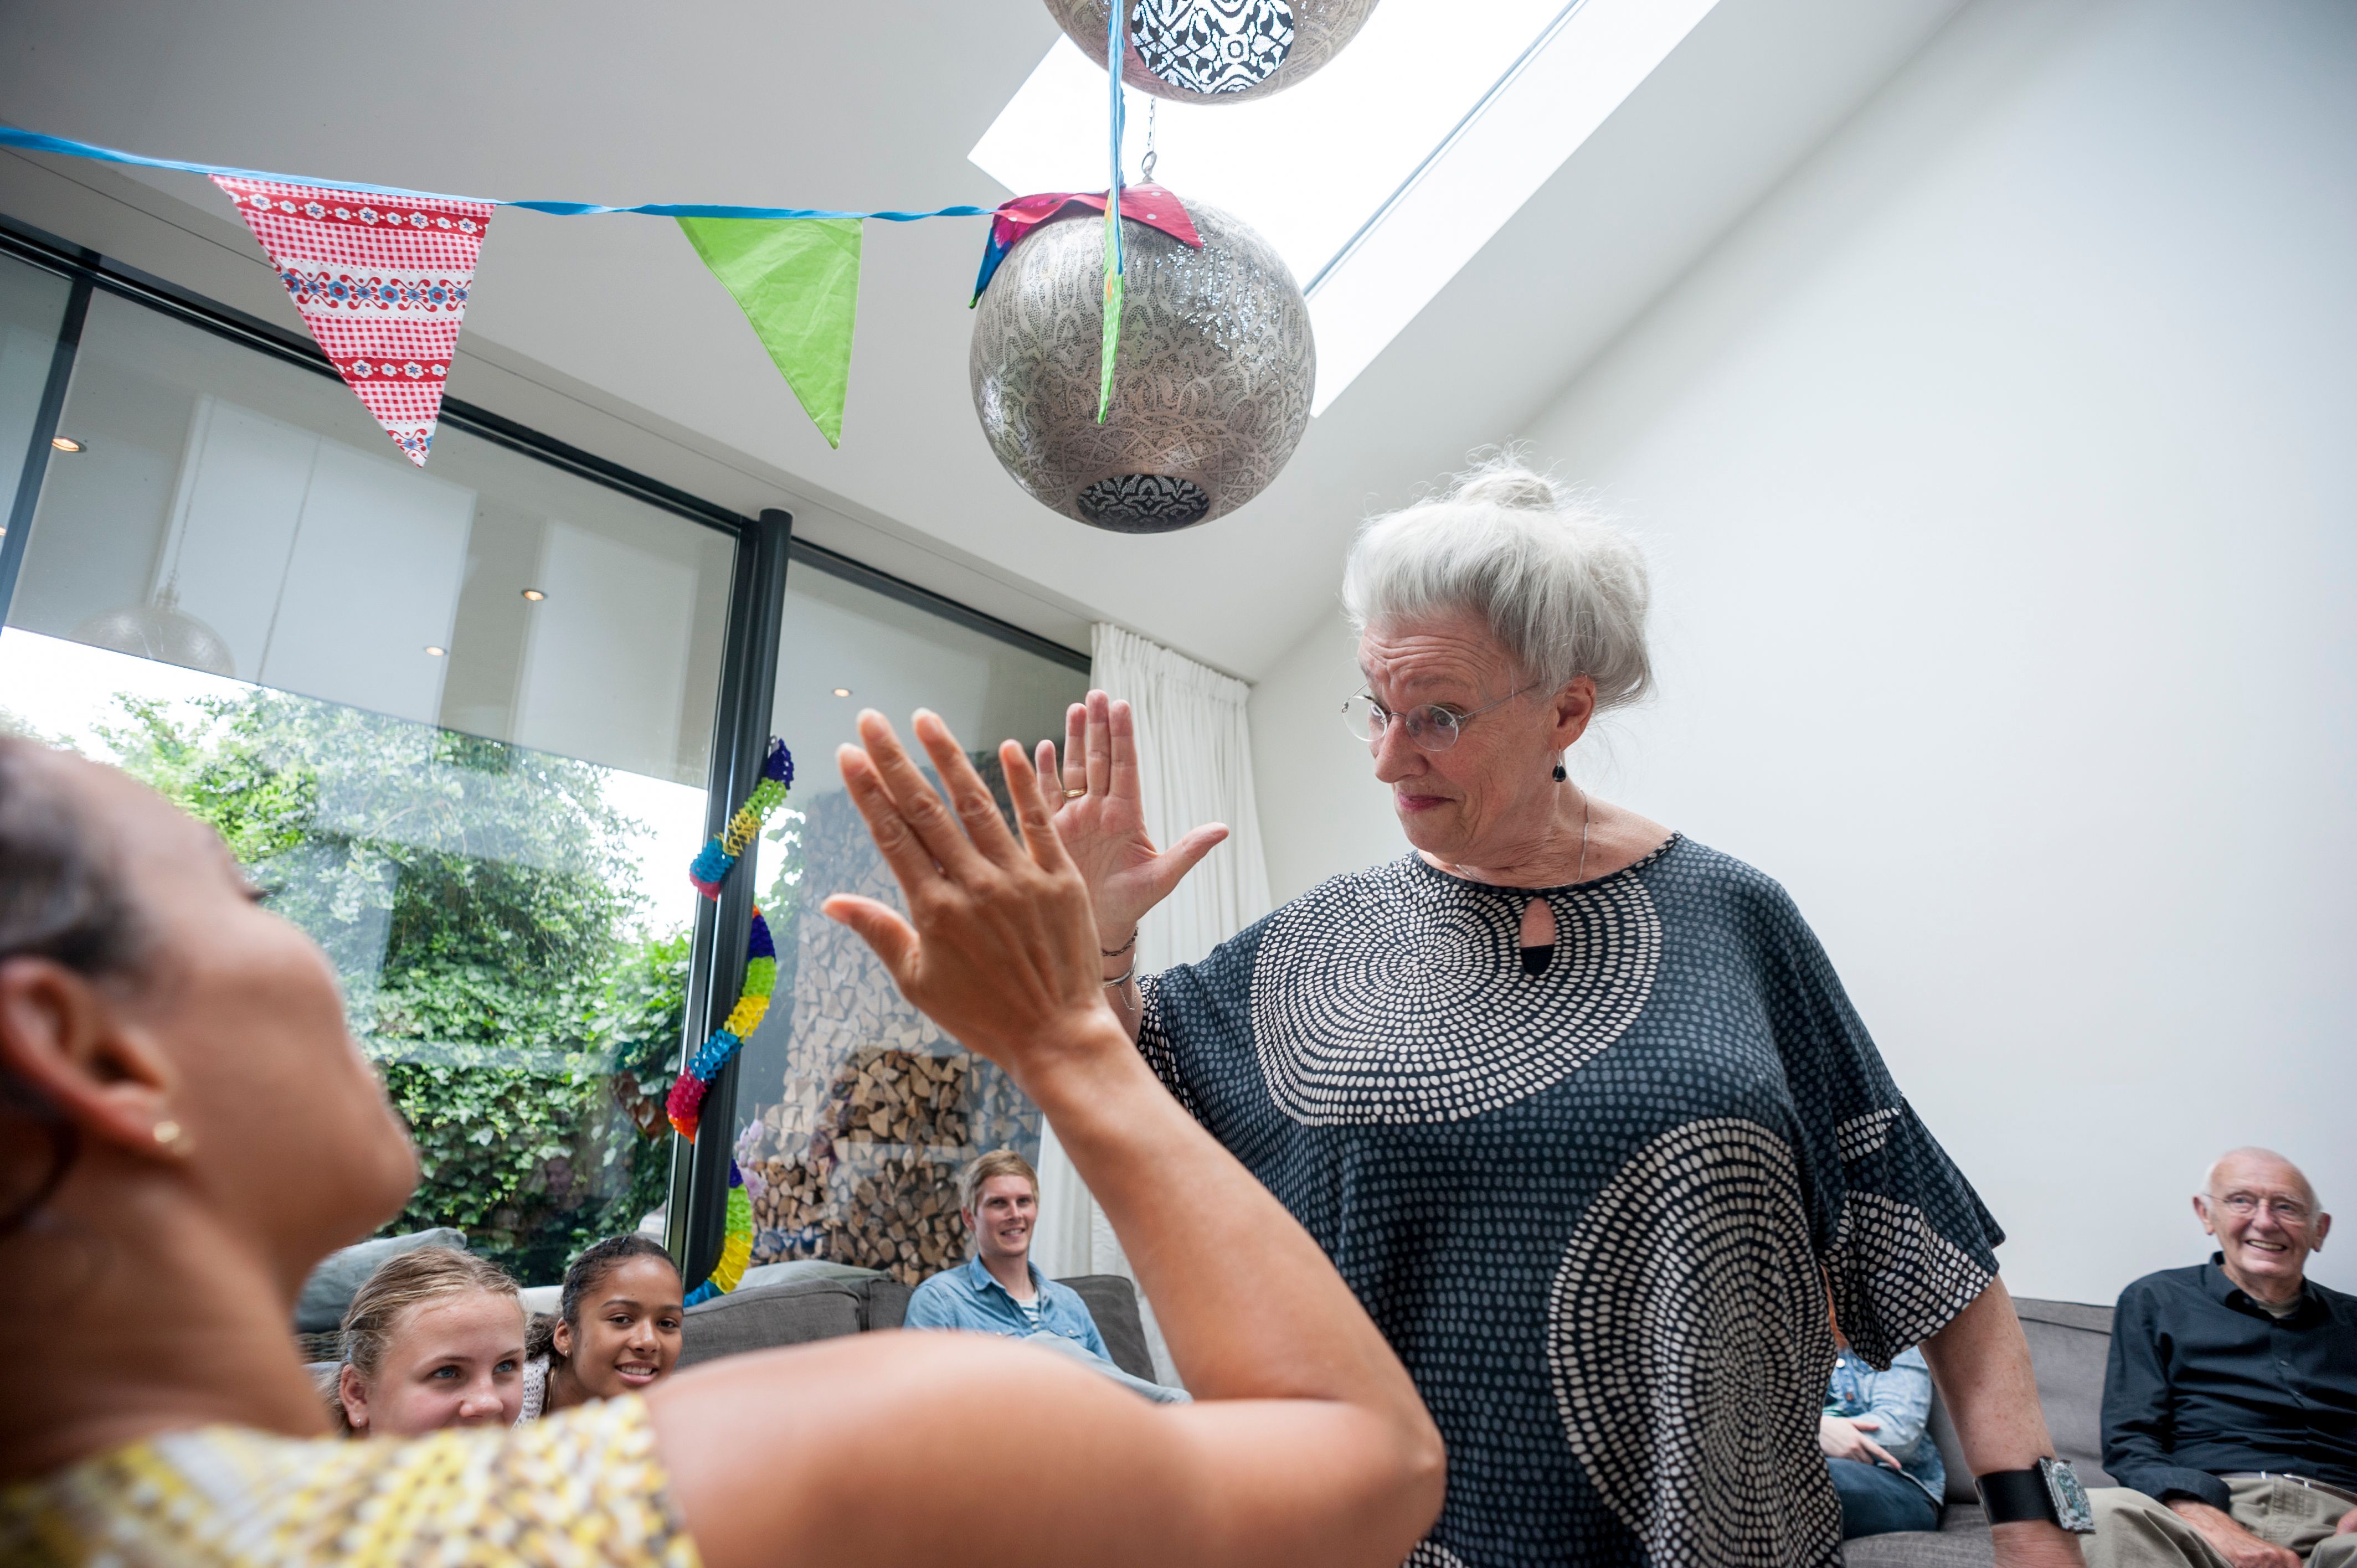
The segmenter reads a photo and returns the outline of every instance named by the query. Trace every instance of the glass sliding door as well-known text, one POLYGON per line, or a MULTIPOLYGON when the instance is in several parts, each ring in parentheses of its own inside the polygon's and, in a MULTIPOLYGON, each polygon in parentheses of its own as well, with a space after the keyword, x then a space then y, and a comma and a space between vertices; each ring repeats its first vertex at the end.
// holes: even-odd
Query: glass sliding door
POLYGON ((995 750, 1000 739, 1061 739, 1065 707, 1086 693, 1086 670, 799 562, 790 579, 777 669, 773 726, 797 757, 797 786, 760 844, 757 897, 780 950, 778 992, 766 1023, 745 1044, 737 1081, 734 1152, 753 1204, 756 1264, 810 1259, 880 1270, 911 1284, 967 1255, 954 1190, 959 1168, 981 1152, 1004 1145, 1038 1158, 1039 1112, 998 1069, 950 1039, 906 1002, 862 941, 816 911, 817 902, 835 891, 863 894, 899 907, 899 893, 843 788, 833 757, 862 707, 876 706, 908 737, 908 716, 920 705, 940 712, 1004 797, 995 750))
MULTIPOLYGON (((660 1107, 679 1047, 694 899, 684 868, 701 843, 735 543, 734 536, 446 424, 426 470, 414 469, 337 382, 103 290, 91 298, 59 431, 77 447, 50 453, 0 644, 0 705, 14 726, 123 766, 220 830, 278 908, 318 940, 339 968, 356 1038, 380 1067, 424 1158, 425 1181, 393 1230, 452 1224, 529 1283, 548 1283, 587 1240, 637 1227, 665 1201, 670 1135, 660 1107)), ((14 430, 15 300, 0 278, 10 338, 0 358, 0 443, 14 430)))

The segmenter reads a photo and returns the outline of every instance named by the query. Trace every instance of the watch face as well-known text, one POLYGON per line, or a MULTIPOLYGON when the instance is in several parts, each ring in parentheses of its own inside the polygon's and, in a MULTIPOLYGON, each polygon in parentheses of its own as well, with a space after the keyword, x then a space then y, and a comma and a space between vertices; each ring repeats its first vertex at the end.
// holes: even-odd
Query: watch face
POLYGON ((2057 1522, 2067 1530, 2076 1533, 2093 1533, 2095 1529, 2090 1501, 2072 1466, 2066 1461, 2040 1459, 2039 1466, 2045 1479, 2054 1508, 2057 1522))

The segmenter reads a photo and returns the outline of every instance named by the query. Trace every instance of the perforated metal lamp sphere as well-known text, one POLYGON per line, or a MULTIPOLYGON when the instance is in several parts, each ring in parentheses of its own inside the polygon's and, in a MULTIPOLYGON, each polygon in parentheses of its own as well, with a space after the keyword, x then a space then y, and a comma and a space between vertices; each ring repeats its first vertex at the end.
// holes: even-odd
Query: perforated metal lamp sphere
POLYGON ((1258 495, 1286 466, 1307 427, 1315 380, 1315 350, 1306 300, 1275 250, 1243 222, 1210 206, 1189 202, 1187 209, 1204 245, 1200 251, 1135 220, 1125 220, 1125 304, 1110 411, 1098 424, 1104 224, 1096 213, 1046 223, 1012 249, 981 298, 972 342, 969 375, 978 418, 997 459, 1032 496, 1064 516, 1116 532, 1165 532, 1220 518, 1258 495))
MULTIPOLYGON (((1125 84, 1175 102, 1200 103, 1236 102, 1280 92, 1318 70, 1351 40, 1372 13, 1378 0, 1125 0, 1128 45, 1122 73, 1125 84)), ((1110 16, 1108 0, 1045 0, 1060 27, 1100 68, 1105 64, 1110 16)))

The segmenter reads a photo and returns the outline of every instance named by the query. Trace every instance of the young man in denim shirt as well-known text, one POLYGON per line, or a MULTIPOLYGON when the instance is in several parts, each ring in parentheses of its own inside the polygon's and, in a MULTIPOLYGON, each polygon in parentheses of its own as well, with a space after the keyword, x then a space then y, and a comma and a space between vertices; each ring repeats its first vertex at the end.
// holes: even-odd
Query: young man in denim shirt
POLYGON ((966 1263, 927 1279, 914 1291, 904 1318, 905 1326, 915 1329, 958 1329, 1023 1339, 1080 1359, 1095 1369, 1160 1402, 1185 1402, 1186 1393, 1133 1377, 1114 1365, 1086 1304, 1071 1288, 1045 1277, 1028 1259, 1038 1217, 1038 1180, 1032 1166, 1014 1150, 999 1149, 981 1155, 961 1175, 961 1212, 974 1242, 974 1255, 966 1263))
POLYGON ((1835 1327, 1837 1356, 1820 1420, 1820 1441, 1842 1507, 1843 1538, 1937 1529, 1945 1483, 1944 1466, 1927 1425, 1932 1388, 1929 1368, 1919 1348, 1908 1348, 1894 1359, 1889 1371, 1878 1372, 1858 1357, 1835 1327))

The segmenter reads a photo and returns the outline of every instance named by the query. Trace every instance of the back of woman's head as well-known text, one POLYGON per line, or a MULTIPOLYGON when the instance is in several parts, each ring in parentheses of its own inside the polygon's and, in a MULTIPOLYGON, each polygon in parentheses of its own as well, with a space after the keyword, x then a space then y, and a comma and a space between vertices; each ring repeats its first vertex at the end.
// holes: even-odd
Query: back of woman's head
POLYGON ((366 1380, 374 1380, 405 1323, 421 1308, 476 1293, 501 1295, 514 1302, 520 1317, 522 1310, 519 1287, 507 1273, 490 1261, 451 1248, 428 1246, 400 1253, 382 1265, 354 1294, 342 1319, 342 1359, 366 1380))
POLYGON ((219 1222, 267 1251, 273 1275, 297 1277, 328 1251, 396 1213, 415 1181, 414 1156, 373 1072, 350 1038, 334 972, 309 936, 264 907, 217 833, 125 773, 19 739, 0 739, 0 987, 12 1004, 0 1011, 0 1236, 23 1231, 33 1212, 50 1203, 82 1203, 85 1223, 117 1213, 122 1192, 76 1183, 146 1185, 188 1206, 181 1223, 219 1222), (67 1051, 58 1033, 37 1026, 59 1006, 70 1006, 84 1043, 67 1051), (132 1088, 145 1118, 123 1114, 132 1088))
POLYGON ((92 978, 120 978, 135 972, 144 946, 136 909, 116 858, 70 800, 58 757, 33 741, 0 735, 0 961, 21 956, 44 956, 92 978))
POLYGON ((1456 478, 1447 492, 1366 522, 1354 542, 1345 569, 1342 596, 1353 625, 1390 627, 1466 613, 1477 618, 1532 679, 1555 690, 1582 675, 1593 682, 1599 711, 1641 700, 1652 682, 1645 630, 1651 592, 1644 558, 1635 542, 1552 480, 1502 452, 1456 478))
MULTIPOLYGON (((118 862, 70 800, 58 758, 33 741, 0 735, 0 962, 25 957, 47 958, 94 981, 120 981, 135 974, 148 944, 118 862)), ((10 1167, 0 1179, 0 1236, 20 1228, 63 1178, 77 1144, 70 1127, 44 1097, 0 1065, 0 1125, 20 1123, 31 1136, 10 1134, 4 1140, 38 1161, 22 1171, 10 1167)))

